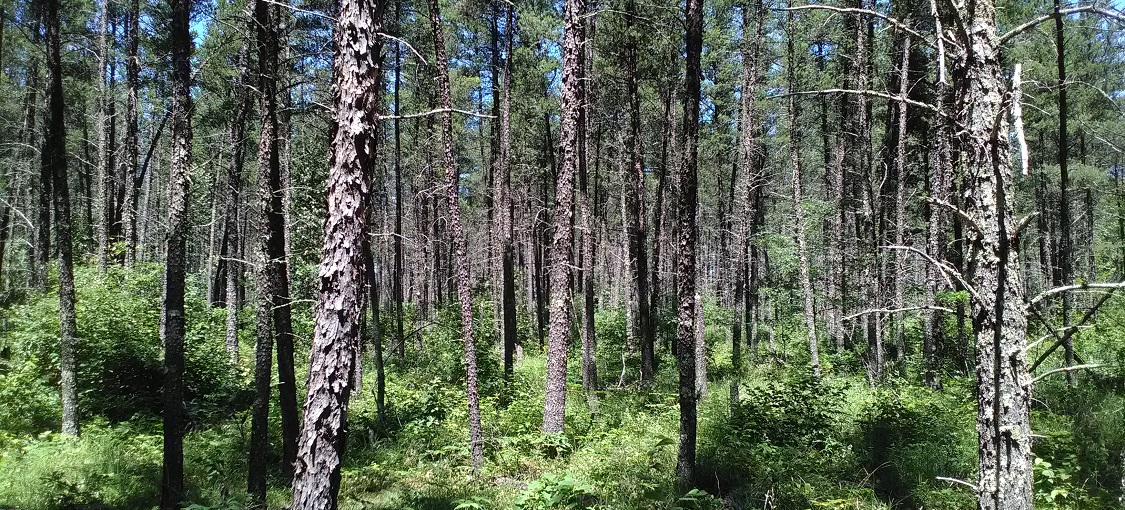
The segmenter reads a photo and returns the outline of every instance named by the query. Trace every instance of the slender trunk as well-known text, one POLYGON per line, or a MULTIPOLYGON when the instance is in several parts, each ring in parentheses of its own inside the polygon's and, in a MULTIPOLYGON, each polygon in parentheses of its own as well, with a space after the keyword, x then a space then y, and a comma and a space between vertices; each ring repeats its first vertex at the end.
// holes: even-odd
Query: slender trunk
POLYGON ((505 21, 505 54, 503 74, 503 85, 500 98, 501 104, 499 113, 500 141, 500 152, 498 165, 499 175, 498 179, 499 183, 497 205, 500 222, 499 231, 501 240, 502 272, 502 303, 501 310, 503 317, 503 368, 506 379, 510 380, 513 372, 514 356, 517 340, 517 326, 514 265, 515 251, 513 240, 513 216, 511 178, 511 102, 513 55, 513 43, 516 28, 515 10, 507 6, 505 21))
POLYGON ((571 296, 570 289, 574 219, 574 181, 579 169, 581 93, 580 89, 582 40, 582 15, 585 10, 585 0, 566 0, 564 12, 563 77, 561 108, 560 140, 562 149, 562 163, 558 171, 554 212, 554 236, 551 248, 550 287, 550 311, 546 388, 542 431, 548 434, 562 434, 564 426, 567 373, 567 353, 571 324, 571 296))
POLYGON ((688 0, 686 6, 686 61, 683 110, 683 156, 678 177, 679 191, 679 227, 677 273, 677 291, 679 303, 677 333, 680 420, 676 474, 679 486, 685 488, 693 485, 695 476, 697 415, 695 337, 694 325, 696 318, 696 254, 698 191, 697 179, 698 131, 702 74, 700 66, 703 34, 703 8, 701 0, 688 0))
MULTIPOLYGON (((814 379, 820 379, 820 367, 813 295, 805 236, 805 218, 803 206, 801 161, 800 157, 801 137, 797 125, 799 114, 795 96, 790 95, 787 102, 787 113, 789 124, 789 156, 792 169, 792 177, 795 237, 797 246, 799 280, 804 298, 804 317, 807 334, 811 368, 814 379)), ((793 17, 791 12, 788 16, 788 59, 787 63, 788 87, 790 91, 798 91, 796 80, 796 57, 793 40, 793 17)))
MULTIPOLYGON (((907 129, 908 115, 906 103, 901 101, 896 103, 897 109, 895 155, 895 245, 902 246, 905 242, 907 223, 906 213, 907 129)), ((898 250, 894 252, 893 270, 894 290, 894 308, 905 308, 906 264, 906 252, 898 250)), ((898 89, 901 96, 906 97, 909 93, 909 64, 911 48, 911 37, 903 34, 901 42, 901 57, 899 61, 898 89)), ((894 330, 897 360, 901 363, 905 361, 906 350, 904 312, 898 312, 894 318, 894 330)))
MULTIPOLYGON (((598 387, 598 379, 596 359, 596 339, 594 326, 595 296, 594 272, 595 264, 596 221, 591 212, 591 198, 588 185, 589 113, 593 95, 590 79, 587 74, 593 63, 592 45, 588 43, 585 22, 580 24, 579 45, 581 49, 579 65, 580 76, 578 82, 579 91, 578 154, 579 205, 581 221, 581 261, 580 266, 582 305, 581 341, 582 345, 582 375, 583 387, 588 393, 588 400, 593 406, 594 392, 598 387)), ((583 19, 587 17, 589 2, 582 1, 583 19)), ((593 19, 589 20, 592 28, 593 19)))
MULTIPOLYGON (((384 424, 386 419, 385 404, 385 380, 382 327, 380 315, 380 307, 379 286, 371 246, 370 236, 368 236, 365 246, 365 269, 367 277, 368 299, 372 312, 372 340, 375 359, 376 379, 376 388, 375 392, 376 402, 377 421, 380 425, 384 424)), ((357 389, 361 382, 357 380, 357 389)), ((362 375, 361 371, 358 375, 362 375)))
POLYGON ((161 337, 165 348, 164 419, 163 479, 160 507, 164 510, 179 509, 185 499, 184 487, 183 438, 185 421, 183 396, 185 320, 184 313, 186 258, 186 246, 189 217, 187 208, 190 201, 190 170, 192 163, 192 137, 191 58, 193 47, 190 31, 191 0, 172 0, 171 42, 172 50, 172 153, 170 159, 168 215, 168 233, 166 239, 166 260, 164 282, 162 331, 161 337))
POLYGON ((624 51, 625 90, 629 111, 629 123, 624 145, 627 161, 623 168, 626 241, 628 256, 629 277, 634 297, 630 306, 635 306, 633 334, 640 342, 641 358, 641 384, 652 384, 654 380, 655 360, 655 331, 651 324, 652 320, 649 297, 648 265, 646 249, 647 243, 645 220, 645 199, 643 153, 641 134, 639 79, 637 68, 637 35, 634 26, 636 0, 627 0, 625 13, 627 38, 624 51))
MULTIPOLYGON (((930 143, 931 147, 930 160, 930 194, 932 198, 948 202, 948 191, 952 173, 950 154, 950 135, 949 126, 944 114, 947 88, 943 46, 938 58, 943 60, 937 63, 937 84, 935 98, 938 114, 933 116, 930 143)), ((941 384, 936 371, 936 347, 941 338, 943 329, 943 317, 939 311, 931 309, 923 322, 923 381, 928 387, 937 388, 941 384)), ((927 243, 927 251, 934 260, 944 261, 946 255, 947 233, 947 210, 931 202, 929 206, 929 217, 927 243)), ((926 264, 926 305, 937 306, 937 293, 941 290, 944 277, 938 267, 932 264, 926 264)), ((932 0, 936 27, 939 33, 941 25, 936 9, 936 0, 932 0)))
POLYGON ((438 0, 429 0, 429 11, 435 50, 435 59, 437 67, 437 81, 439 92, 439 107, 444 111, 441 115, 441 138, 443 147, 442 160, 445 176, 446 198, 449 210, 449 229, 452 239, 457 291, 461 313, 461 324, 467 392, 471 462, 474 475, 479 472, 483 459, 483 438, 480 421, 480 410, 477 374, 477 356, 473 328, 473 307, 471 291, 470 266, 459 204, 459 174, 457 170, 454 151, 452 108, 448 61, 438 0))
POLYGON ((662 248, 665 243, 664 220, 664 198, 668 179, 669 143, 674 127, 672 115, 673 87, 669 86, 663 97, 663 122, 661 140, 660 158, 657 187, 653 203, 653 216, 652 223, 654 230, 652 249, 652 260, 650 278, 650 302, 649 307, 651 320, 648 325, 649 331, 645 334, 653 339, 653 356, 654 364, 653 369, 655 373, 655 346, 658 324, 657 318, 660 314, 660 304, 661 262, 662 248))
MULTIPOLYGON (((402 44, 395 44, 395 65, 393 113, 396 118, 393 120, 394 142, 395 202, 395 221, 394 225, 395 233, 393 244, 394 250, 394 280, 392 289, 393 299, 395 303, 395 343, 405 345, 405 339, 403 327, 404 309, 403 282, 404 270, 402 221, 403 217, 403 193, 401 159, 401 134, 399 116, 402 67, 402 44)), ((401 33, 401 8, 402 0, 395 0, 395 21, 397 31, 401 33)), ((382 362, 380 358, 377 363, 381 370, 382 362)), ((420 342, 416 347, 421 350, 420 342)), ((381 349, 379 353, 381 359, 381 349)))
POLYGON ((239 259, 239 229, 241 213, 240 197, 242 188, 246 123, 250 107, 249 82, 249 60, 248 49, 244 45, 238 56, 240 70, 239 80, 233 89, 234 103, 234 111, 231 120, 229 137, 231 159, 228 164, 226 177, 227 191, 225 195, 223 240, 221 244, 220 263, 226 267, 222 275, 225 279, 226 333, 226 347, 230 356, 237 361, 239 355, 238 344, 238 314, 241 307, 239 287, 242 262, 239 259))
MULTIPOLYGON (((1060 0, 1054 0, 1055 33, 1058 95, 1058 129, 1057 162, 1059 167, 1060 183, 1059 213, 1060 235, 1058 253, 1061 284, 1068 285, 1073 281, 1073 265, 1068 163, 1068 114, 1066 72, 1064 50, 1063 16, 1060 12, 1061 6, 1060 0)), ((1064 328, 1070 326, 1071 293, 1062 293, 1062 324, 1064 328)), ((1065 367, 1074 365, 1074 352, 1072 340, 1068 337, 1064 343, 1065 367)), ((1068 386, 1073 387, 1077 381, 1075 371, 1067 371, 1066 376, 1068 386)))
POLYGON ((328 181, 328 214, 325 224, 322 259, 318 273, 318 291, 311 362, 293 485, 292 509, 297 510, 336 509, 341 475, 340 471, 347 440, 346 413, 352 387, 352 376, 360 330, 361 304, 365 281, 363 243, 366 235, 370 185, 369 178, 374 169, 377 151, 376 122, 378 94, 380 90, 380 34, 384 3, 380 0, 341 0, 336 17, 333 75, 334 85, 332 135, 328 181))
POLYGON ((109 132, 112 120, 109 116, 108 105, 113 99, 109 96, 107 68, 110 57, 109 32, 109 0, 101 0, 99 8, 99 28, 97 100, 98 156, 97 172, 99 196, 99 216, 97 228, 98 241, 97 250, 98 271, 104 273, 107 268, 109 237, 112 212, 112 192, 111 177, 109 132))
POLYGON ((62 434, 75 436, 79 435, 79 416, 76 361, 77 341, 75 290, 73 267, 71 210, 69 193, 64 112, 65 104, 62 73, 59 0, 48 0, 45 6, 48 82, 48 115, 41 153, 41 175, 53 175, 55 192, 54 199, 58 253, 60 320, 60 342, 59 357, 62 412, 62 434))

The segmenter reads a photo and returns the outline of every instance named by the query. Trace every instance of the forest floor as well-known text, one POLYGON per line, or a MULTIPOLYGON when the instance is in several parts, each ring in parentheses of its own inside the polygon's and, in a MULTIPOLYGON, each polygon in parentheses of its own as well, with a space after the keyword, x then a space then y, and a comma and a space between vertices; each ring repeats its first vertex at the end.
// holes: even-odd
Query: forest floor
MULTIPOLYGON (((915 363, 889 363, 883 382, 872 388, 860 357, 851 353, 823 355, 824 381, 809 379, 800 328, 776 323, 778 356, 747 354, 740 374, 732 372, 728 330, 721 320, 708 315, 709 390, 699 406, 698 491, 678 491, 674 483, 678 427, 675 360, 661 346, 655 385, 640 389, 634 358, 628 357, 622 381, 623 312, 597 312, 599 391, 589 396, 581 389, 578 346, 572 346, 565 435, 547 436, 540 433, 546 360, 530 340, 510 382, 503 379, 496 339, 485 332, 480 339, 480 385, 486 461, 476 477, 470 471, 464 374, 455 312, 446 309, 424 336, 420 352, 409 339, 403 360, 387 354, 386 418, 377 418, 373 355, 365 353, 363 386, 354 393, 349 411, 349 443, 341 479, 340 506, 345 509, 739 508, 821 509, 976 508, 971 490, 936 478, 974 480, 976 460, 974 381, 948 366, 939 391, 922 387, 915 363), (731 406, 731 381, 739 378, 737 405, 731 406)), ((51 356, 58 302, 48 295, 7 309, 8 327, 0 338, 5 350, 0 378, 0 509, 151 508, 159 490, 162 451, 159 411, 159 345, 151 345, 159 317, 148 308, 159 299, 159 276, 155 274, 103 284, 80 272, 80 318, 89 346, 81 355, 89 383, 83 388, 84 420, 81 439, 56 434, 58 403, 51 356)), ((1101 362, 1106 368, 1082 374, 1077 388, 1067 388, 1063 377, 1045 379, 1036 386, 1033 426, 1036 433, 1036 503, 1039 508, 1113 508, 1121 478, 1125 423, 1123 388, 1125 313, 1113 308, 1083 340, 1087 362, 1101 362)), ((189 309, 188 395, 192 424, 185 443, 186 477, 193 510, 245 508, 246 453, 248 449, 252 342, 244 336, 240 364, 232 367, 223 350, 223 313, 196 299, 189 309)), ((289 494, 281 474, 279 411, 271 408, 271 508, 285 508, 289 494)), ((298 349, 298 380, 307 369, 307 339, 298 349)), ((478 324, 491 324, 489 304, 480 302, 478 324)), ((298 322, 298 333, 305 339, 311 324, 298 322)))

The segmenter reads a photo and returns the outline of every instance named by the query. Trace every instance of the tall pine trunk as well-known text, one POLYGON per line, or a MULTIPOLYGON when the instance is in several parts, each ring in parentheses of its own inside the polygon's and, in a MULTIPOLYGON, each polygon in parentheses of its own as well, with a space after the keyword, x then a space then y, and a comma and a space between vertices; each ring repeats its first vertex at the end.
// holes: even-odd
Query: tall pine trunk
POLYGON ((381 90, 379 37, 384 3, 380 0, 341 0, 336 17, 333 74, 334 86, 332 132, 327 190, 328 212, 324 228, 322 261, 318 273, 318 289, 313 343, 303 421, 298 446, 292 502, 293 510, 336 509, 342 463, 347 440, 346 411, 353 385, 352 376, 360 334, 360 317, 365 278, 363 244, 366 235, 370 188, 369 177, 374 169, 377 151, 376 122, 378 95, 381 90))
POLYGON ((191 0, 172 0, 171 40, 172 50, 172 101, 171 150, 169 179, 168 226, 163 298, 162 339, 165 349, 165 363, 163 432, 164 436, 163 477, 160 510, 172 510, 180 507, 184 501, 184 471, 183 456, 184 412, 183 391, 185 318, 184 313, 186 258, 186 247, 189 217, 187 209, 190 199, 190 171, 192 163, 192 138, 191 57, 193 50, 190 28, 191 0))
MULTIPOLYGON (((581 93, 580 88, 582 43, 584 0, 566 0, 564 10, 563 63, 560 138, 562 150, 562 162, 558 169, 554 210, 554 237, 550 248, 551 252, 549 275, 550 315, 549 320, 547 373, 542 431, 548 434, 562 434, 564 425, 567 378, 567 350, 570 338, 571 322, 571 293, 570 288, 574 218, 574 185, 579 163, 581 93)), ((547 144, 548 150, 553 150, 553 145, 547 144)))
POLYGON ((697 424, 696 363, 695 355, 696 331, 696 267, 698 187, 697 170, 699 117, 701 89, 701 61, 703 30, 703 11, 702 0, 688 0, 686 6, 686 61, 683 106, 683 155, 677 179, 679 185, 678 220, 677 294, 679 303, 676 341, 678 358, 679 441, 676 472, 678 485, 685 488, 693 485, 695 476, 697 424))
POLYGON ((474 474, 479 472, 483 459, 483 438, 480 421, 480 408, 477 375, 477 356, 473 328, 473 305, 472 301, 469 258, 459 203, 459 174, 456 166, 453 135, 452 103, 448 61, 438 0, 429 0, 430 19, 435 49, 439 103, 439 108, 443 110, 441 116, 442 163, 445 175, 446 198, 449 212, 449 230, 452 237, 456 284, 461 314, 461 323, 468 408, 471 464, 474 474))
POLYGON ((45 7, 48 83, 48 115, 41 153, 41 175, 52 175, 54 182, 54 203, 58 252, 60 323, 60 342, 59 357, 62 412, 62 434, 75 436, 79 435, 79 418, 76 357, 77 341, 75 289, 73 270, 72 229, 66 150, 66 139, 64 113, 65 103, 63 87, 61 52, 61 32, 58 0, 47 0, 45 7))

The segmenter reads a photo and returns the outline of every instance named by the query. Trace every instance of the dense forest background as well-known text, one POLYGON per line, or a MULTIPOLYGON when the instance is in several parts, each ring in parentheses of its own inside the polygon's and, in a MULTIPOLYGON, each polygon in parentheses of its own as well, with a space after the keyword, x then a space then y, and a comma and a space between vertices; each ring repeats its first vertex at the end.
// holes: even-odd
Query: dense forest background
POLYGON ((1120 4, 996 0, 846 0, 813 4, 746 0, 686 0, 685 4, 623 0, 246 0, 0 0, 0 508, 168 508, 1117 508, 1125 497, 1125 307, 1115 294, 1125 276, 1125 18, 1120 4))

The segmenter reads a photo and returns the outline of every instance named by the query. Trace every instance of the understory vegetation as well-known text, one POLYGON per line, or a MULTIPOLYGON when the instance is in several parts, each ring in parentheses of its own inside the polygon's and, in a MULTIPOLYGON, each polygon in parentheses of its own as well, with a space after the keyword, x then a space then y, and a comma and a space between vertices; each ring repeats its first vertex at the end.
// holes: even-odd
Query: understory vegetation
MULTIPOLYGON (((479 476, 471 477, 458 314, 444 309, 422 333, 420 352, 409 337, 405 360, 387 356, 386 416, 380 422, 375 402, 374 364, 370 351, 365 355, 363 381, 349 408, 349 441, 340 494, 341 509, 629 508, 974 508, 973 491, 948 479, 973 481, 977 465, 973 381, 952 364, 945 370, 942 390, 930 390, 917 383, 919 366, 891 365, 887 381, 873 390, 854 355, 823 358, 823 381, 811 380, 804 365, 803 332, 783 320, 774 324, 777 353, 769 354, 766 342, 733 374, 728 340, 729 312, 714 305, 705 308, 710 386, 700 405, 699 488, 681 493, 674 485, 678 420, 675 359, 660 347, 655 386, 642 390, 637 383, 637 360, 621 351, 626 344, 624 311, 603 309, 596 314, 601 390, 587 395, 572 369, 564 435, 546 436, 540 432, 546 363, 527 319, 520 322, 524 353, 510 382, 505 382, 492 327, 493 303, 477 300, 479 366, 486 461, 479 476), (740 380, 737 403, 731 403, 731 381, 740 380)), ((149 508, 158 497, 161 472, 159 301, 159 267, 142 266, 135 270, 113 269, 104 277, 81 267, 77 275, 83 429, 80 439, 59 435, 56 355, 57 301, 50 295, 9 295, 0 345, 0 507, 27 509, 100 508, 149 508)), ((1036 503, 1039 508, 1108 508, 1114 504, 1121 479, 1124 438, 1125 322, 1119 308, 1104 309, 1095 329, 1083 332, 1080 342, 1108 358, 1087 360, 1104 366, 1082 374, 1079 387, 1068 389, 1062 376, 1037 382, 1032 420, 1035 438, 1036 503)), ((244 508, 249 436, 252 342, 243 338, 240 363, 230 361, 223 345, 223 310, 208 308, 197 285, 189 286, 186 396, 190 424, 185 440, 186 482, 192 508, 244 508)), ((273 509, 287 505, 278 445, 274 443, 268 504, 273 509)), ((297 322, 299 363, 306 364, 311 323, 297 322)), ((270 415, 274 442, 280 426, 276 401, 270 415)), ((908 328, 908 349, 918 349, 918 333, 908 328)), ((577 346, 572 346, 571 366, 579 364, 577 346)))

